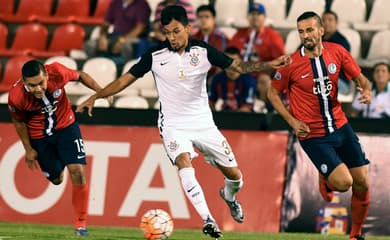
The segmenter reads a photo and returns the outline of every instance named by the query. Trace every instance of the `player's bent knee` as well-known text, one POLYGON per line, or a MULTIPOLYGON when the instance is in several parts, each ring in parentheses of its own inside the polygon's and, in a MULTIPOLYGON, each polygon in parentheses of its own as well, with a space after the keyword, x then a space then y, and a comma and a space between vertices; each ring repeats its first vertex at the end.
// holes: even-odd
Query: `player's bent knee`
POLYGON ((353 182, 352 177, 344 177, 346 178, 342 178, 335 180, 337 181, 333 181, 332 185, 336 188, 337 191, 343 192, 348 191, 351 186, 352 186, 353 182))

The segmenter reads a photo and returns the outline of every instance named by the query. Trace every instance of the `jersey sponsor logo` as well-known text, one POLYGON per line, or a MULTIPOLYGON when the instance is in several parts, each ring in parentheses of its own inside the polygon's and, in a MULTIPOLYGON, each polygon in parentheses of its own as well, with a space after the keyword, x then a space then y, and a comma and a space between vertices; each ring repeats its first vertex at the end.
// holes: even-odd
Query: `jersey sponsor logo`
POLYGON ((336 64, 332 63, 331 62, 328 66, 328 69, 329 73, 333 74, 336 73, 337 69, 337 68, 336 64))
POLYGON ((320 95, 329 96, 332 90, 333 86, 331 81, 329 81, 329 77, 327 76, 326 76, 322 78, 315 78, 312 80, 316 83, 315 84, 313 88, 313 93, 316 95, 320 95))
POLYGON ((62 94, 62 90, 60 89, 56 89, 53 93, 53 97, 56 98, 57 98, 62 94))
POLYGON ((48 113, 50 114, 56 111, 57 109, 57 105, 55 105, 59 102, 58 101, 54 101, 53 104, 49 104, 44 107, 42 107, 41 112, 42 113, 48 113))

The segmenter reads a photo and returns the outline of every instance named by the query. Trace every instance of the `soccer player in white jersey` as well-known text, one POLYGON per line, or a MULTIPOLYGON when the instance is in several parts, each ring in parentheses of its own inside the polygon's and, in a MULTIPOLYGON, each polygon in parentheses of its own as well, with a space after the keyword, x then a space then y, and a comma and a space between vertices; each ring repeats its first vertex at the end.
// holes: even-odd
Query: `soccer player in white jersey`
POLYGON ((243 73, 287 66, 291 61, 290 56, 283 56, 268 62, 244 62, 232 59, 204 42, 189 38, 191 30, 185 10, 179 6, 168 6, 162 12, 161 21, 167 40, 154 48, 149 49, 129 71, 78 106, 76 112, 82 112, 84 108, 88 108, 88 114, 92 117, 92 109, 96 99, 116 94, 128 86, 149 71, 153 72, 159 95, 160 107, 158 125, 164 146, 171 161, 178 169, 183 189, 194 207, 204 221, 203 230, 205 234, 215 238, 221 237, 222 233, 209 210, 202 189, 195 176, 195 171, 190 161, 197 156, 193 146, 203 153, 206 160, 219 169, 225 177, 225 186, 220 190, 220 194, 229 207, 233 218, 241 223, 245 220, 242 208, 235 196, 243 184, 243 178, 233 153, 227 141, 215 125, 208 103, 208 97, 206 89, 206 79, 208 70, 213 65, 243 73))

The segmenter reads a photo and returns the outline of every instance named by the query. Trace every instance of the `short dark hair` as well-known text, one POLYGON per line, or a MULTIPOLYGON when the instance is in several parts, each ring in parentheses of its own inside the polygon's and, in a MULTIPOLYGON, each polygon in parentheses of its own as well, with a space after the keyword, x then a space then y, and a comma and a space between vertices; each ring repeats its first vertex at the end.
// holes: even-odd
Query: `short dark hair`
POLYGON ((46 73, 46 71, 44 65, 40 62, 36 60, 31 60, 27 62, 22 66, 22 75, 24 80, 27 77, 33 77, 39 75, 41 71, 42 72, 46 73))
POLYGON ((168 6, 163 9, 161 13, 161 24, 164 26, 169 24, 173 20, 175 20, 179 22, 185 26, 187 26, 189 22, 188 19, 186 11, 183 7, 176 5, 172 5, 174 6, 168 6))
POLYGON ((201 5, 197 8, 196 13, 198 15, 200 14, 198 13, 205 11, 209 11, 213 16, 214 17, 216 16, 216 12, 214 7, 211 5, 201 5))
POLYGON ((333 11, 329 9, 328 9, 324 11, 322 15, 329 14, 333 15, 335 18, 337 23, 338 19, 338 15, 333 11))
POLYGON ((228 47, 224 50, 225 55, 226 54, 238 55, 241 56, 240 50, 236 47, 232 46, 228 47))
POLYGON ((379 66, 383 65, 387 67, 388 72, 390 72, 390 66, 387 62, 381 61, 382 62, 378 62, 374 64, 373 69, 374 70, 379 66))
POLYGON ((315 18, 317 22, 320 26, 323 26, 322 20, 321 20, 320 16, 316 13, 312 11, 306 11, 297 18, 297 22, 311 18, 315 18))

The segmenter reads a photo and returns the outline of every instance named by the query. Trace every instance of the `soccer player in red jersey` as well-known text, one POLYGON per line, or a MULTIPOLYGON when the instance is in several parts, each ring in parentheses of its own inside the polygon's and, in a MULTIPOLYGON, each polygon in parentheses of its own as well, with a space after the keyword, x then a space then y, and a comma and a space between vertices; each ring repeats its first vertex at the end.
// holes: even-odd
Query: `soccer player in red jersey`
POLYGON ((87 73, 69 69, 58 63, 44 65, 38 61, 32 60, 24 64, 22 68, 22 77, 14 85, 9 94, 8 104, 13 123, 25 149, 25 161, 31 170, 40 168, 49 181, 56 185, 60 184, 63 180, 63 171, 66 165, 73 185, 72 200, 75 216, 75 235, 80 236, 89 236, 86 227, 86 223, 89 188, 86 182, 85 171, 86 158, 81 133, 69 100, 66 95, 64 87, 69 81, 79 81, 88 87, 96 91, 101 89, 97 82, 90 77, 87 73))
POLYGON ((332 190, 345 191, 352 187, 351 209, 352 213, 352 226, 350 234, 350 240, 363 240, 362 226, 366 218, 370 203, 369 192, 368 166, 369 162, 366 158, 356 135, 349 124, 340 104, 337 99, 338 91, 337 87, 339 73, 343 70, 347 79, 351 79, 357 84, 357 89, 361 94, 360 103, 371 103, 371 86, 367 78, 362 74, 359 66, 342 46, 332 43, 322 42, 321 38, 324 32, 321 19, 315 12, 306 12, 297 18, 297 26, 300 38, 303 46, 292 55, 292 64, 278 70, 275 75, 271 86, 268 91, 268 96, 274 107, 294 130, 302 147, 318 170, 321 176, 320 187, 321 194, 326 200, 330 201, 332 197, 332 190), (287 90, 290 103, 290 112, 285 106, 279 96, 280 92, 287 90))

